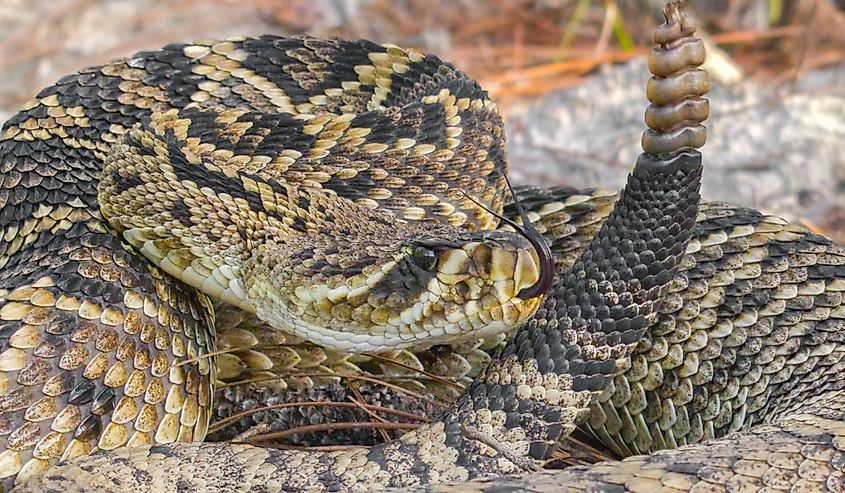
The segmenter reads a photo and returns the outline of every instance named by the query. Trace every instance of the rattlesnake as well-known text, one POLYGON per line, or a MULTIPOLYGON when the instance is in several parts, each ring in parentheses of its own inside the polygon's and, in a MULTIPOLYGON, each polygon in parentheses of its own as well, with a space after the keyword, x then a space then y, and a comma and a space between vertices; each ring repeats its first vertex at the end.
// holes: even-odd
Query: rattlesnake
MULTIPOLYGON (((545 254, 518 234, 490 231, 502 205, 501 121, 479 87, 449 65, 414 52, 362 42, 269 37, 167 47, 72 75, 46 90, 5 125, 2 147, 5 299, 0 309, 4 395, 0 399, 6 446, 0 458, 7 481, 17 474, 31 491, 243 489, 256 491, 365 489, 450 482, 531 469, 590 413, 590 430, 622 452, 643 452, 718 435, 768 418, 785 420, 711 448, 659 453, 620 466, 614 463, 517 480, 521 488, 550 477, 559 486, 639 490, 657 485, 682 489, 734 480, 724 469, 747 474, 736 481, 751 486, 766 474, 753 461, 780 458, 784 469, 823 475, 788 456, 797 446, 780 438, 810 430, 834 431, 836 358, 836 338, 787 329, 765 362, 741 358, 767 340, 759 320, 824 320, 820 309, 803 319, 807 297, 827 308, 838 306, 837 249, 824 240, 734 208, 699 205, 701 122, 706 115, 700 45, 692 40, 689 20, 674 2, 656 36, 651 100, 644 154, 601 228, 543 298, 545 254), (410 332, 388 332, 392 320, 411 325, 429 316, 419 302, 421 276, 414 267, 444 275, 425 276, 426 287, 454 306, 442 325, 417 325, 440 339, 459 322, 483 335, 522 325, 468 390, 434 422, 381 447, 337 452, 282 451, 228 444, 173 444, 202 438, 208 418, 210 362, 199 355, 214 348, 211 303, 195 287, 318 342, 360 351, 411 344, 410 332), (774 362, 803 371, 777 372, 756 388, 735 382, 742 402, 709 408, 708 392, 756 362, 759 375, 774 362), (376 291, 387 280, 367 315, 326 307, 364 285, 376 291), (309 238, 299 257, 286 250, 282 271, 267 263, 288 236, 309 238), (295 292, 310 278, 361 275, 346 291, 335 285, 295 292), (768 278, 769 286, 738 282, 767 267, 782 276, 768 278), (71 459, 94 448, 116 450, 47 469, 58 458, 71 459), (704 261, 715 246, 728 268, 708 270, 704 261), (425 178, 409 197, 396 192, 423 170, 425 178), (661 348, 659 341, 686 332, 697 339, 661 348), (453 238, 448 244, 419 241, 421 235, 453 238), (495 292, 500 308, 474 301, 495 292), (732 357, 725 371, 709 359, 732 357), (756 344, 738 336, 754 327, 756 344), (379 329, 370 334, 360 321, 368 318, 379 329), (784 394, 793 400, 775 404, 766 398, 784 394), (338 224, 333 239, 321 240, 330 225, 338 224), (291 309, 292 292, 306 308, 291 309), (334 319, 350 322, 351 336, 334 319), (399 311, 376 313, 385 303, 399 311), (359 228, 377 235, 358 239, 359 228), (440 215, 440 225, 420 220, 440 215), (732 336, 731 344, 707 345, 732 336)), ((540 216, 539 226, 555 244, 555 227, 565 224, 566 206, 550 198, 561 191, 528 190, 521 195, 540 216)), ((819 445, 831 437, 803 437, 807 459, 834 461, 819 445)))

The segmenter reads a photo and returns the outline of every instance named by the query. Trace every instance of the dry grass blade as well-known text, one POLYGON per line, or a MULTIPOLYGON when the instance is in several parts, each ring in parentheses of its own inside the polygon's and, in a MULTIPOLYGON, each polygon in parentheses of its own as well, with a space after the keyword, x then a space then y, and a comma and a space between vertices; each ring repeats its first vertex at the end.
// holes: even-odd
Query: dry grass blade
POLYGON ((559 463, 568 466, 587 465, 605 461, 618 460, 619 458, 610 455, 571 435, 564 439, 563 445, 555 451, 550 458, 545 461, 544 467, 551 465, 553 463, 559 463))
POLYGON ((413 371, 432 380, 454 388, 461 391, 465 390, 465 388, 462 384, 434 374, 422 369, 416 368, 388 357, 383 356, 376 354, 370 354, 369 356, 377 360, 385 362, 406 369, 413 371))
MULTIPOLYGON (((214 422, 209 427, 209 434, 218 431, 244 418, 249 417, 257 413, 274 410, 287 408, 306 407, 342 407, 346 408, 359 407, 359 405, 349 402, 325 401, 300 401, 296 402, 283 403, 264 406, 240 412, 214 422)), ((391 414, 411 420, 415 420, 423 422, 430 422, 428 418, 404 411, 371 404, 362 404, 366 409, 387 414, 391 414)))
POLYGON ((312 446, 287 445, 283 444, 273 444, 268 446, 276 449, 285 450, 314 451, 328 452, 345 451, 359 449, 365 449, 370 448, 369 446, 357 445, 334 445, 312 446))
MULTIPOLYGON (((365 403, 367 403, 355 384, 350 384, 349 388, 355 395, 355 397, 347 396, 350 401, 357 407, 363 411, 375 422, 386 422, 388 421, 367 409, 365 403)), ((384 429, 377 429, 384 442, 390 441, 390 437, 384 429)))
POLYGON ((383 422, 337 422, 312 425, 304 425, 286 430, 258 435, 248 439, 244 443, 256 445, 288 437, 295 434, 318 432, 323 432, 335 430, 373 429, 390 430, 413 430, 419 428, 421 424, 383 422))
POLYGON ((558 45, 558 53, 553 61, 557 62, 562 60, 566 51, 571 46, 577 31, 582 24, 585 16, 590 5, 590 0, 579 0, 573 13, 567 23, 558 45))
POLYGON ((245 346, 240 347, 232 347, 210 352, 191 358, 183 360, 174 360, 171 364, 172 367, 178 367, 190 364, 194 364, 203 359, 208 359, 216 356, 254 349, 253 347, 245 346))

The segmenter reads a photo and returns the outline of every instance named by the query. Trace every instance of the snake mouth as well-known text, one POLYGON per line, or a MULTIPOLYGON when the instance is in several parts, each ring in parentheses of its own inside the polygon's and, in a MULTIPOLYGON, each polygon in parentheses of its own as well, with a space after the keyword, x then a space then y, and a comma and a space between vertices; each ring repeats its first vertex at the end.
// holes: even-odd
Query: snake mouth
POLYGON ((471 302, 487 295, 493 295, 500 304, 520 304, 537 296, 522 297, 522 293, 536 288, 537 284, 545 282, 542 276, 543 259, 529 241, 520 235, 496 233, 489 234, 488 241, 468 243, 461 248, 446 252, 438 266, 437 279, 442 285, 451 287, 454 299, 447 300, 459 303, 471 302))

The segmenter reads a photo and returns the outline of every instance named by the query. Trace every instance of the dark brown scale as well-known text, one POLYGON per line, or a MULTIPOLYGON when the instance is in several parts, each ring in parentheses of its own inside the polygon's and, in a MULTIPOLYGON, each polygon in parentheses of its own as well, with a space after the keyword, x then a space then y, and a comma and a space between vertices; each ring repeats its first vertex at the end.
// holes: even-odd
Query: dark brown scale
POLYGON ((73 435, 77 440, 84 441, 92 440, 101 434, 102 427, 101 418, 97 415, 91 414, 83 421, 79 425, 73 435))
POLYGON ((72 390, 68 398, 68 403, 74 405, 82 405, 90 403, 93 399, 95 390, 95 383, 84 378, 83 381, 72 390))
POLYGON ((116 395, 114 390, 110 388, 106 388, 100 392, 94 400, 91 406, 91 413, 101 416, 111 412, 114 408, 116 395))

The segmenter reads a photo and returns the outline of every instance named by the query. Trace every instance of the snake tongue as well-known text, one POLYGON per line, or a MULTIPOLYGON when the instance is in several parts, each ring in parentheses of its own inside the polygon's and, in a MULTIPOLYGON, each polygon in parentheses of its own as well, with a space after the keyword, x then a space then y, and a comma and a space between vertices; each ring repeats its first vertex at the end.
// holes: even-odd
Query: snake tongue
POLYGON ((538 263, 534 270, 535 274, 539 269, 539 276, 535 276, 536 282, 529 287, 523 288, 518 294, 519 298, 525 300, 540 296, 546 293, 550 288, 553 283, 554 277, 554 263, 551 251, 548 244, 542 236, 528 223, 529 226, 525 229, 524 235, 532 245, 538 256, 538 263))

